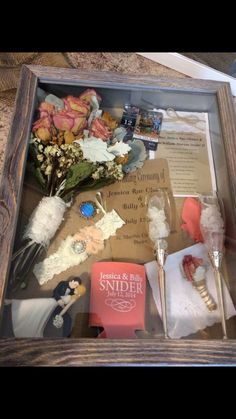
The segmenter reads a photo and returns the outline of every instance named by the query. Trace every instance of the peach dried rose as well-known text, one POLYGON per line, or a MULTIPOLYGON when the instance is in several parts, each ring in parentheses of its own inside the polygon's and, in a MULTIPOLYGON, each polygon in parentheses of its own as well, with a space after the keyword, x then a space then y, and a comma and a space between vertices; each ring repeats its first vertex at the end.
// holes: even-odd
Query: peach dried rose
POLYGON ((74 140, 75 138, 72 132, 68 131, 67 130, 64 134, 64 139, 66 144, 71 144, 74 140))
POLYGON ((104 243, 103 238, 102 231, 94 226, 87 226, 89 227, 85 227, 79 231, 79 232, 74 235, 74 239, 78 241, 84 241, 86 244, 86 252, 89 254, 95 254, 97 253, 104 248, 104 243))
POLYGON ((69 112, 68 111, 67 115, 74 118, 74 124, 71 130, 75 135, 76 135, 82 132, 87 126, 87 121, 85 117, 79 112, 73 111, 69 112))
POLYGON ((56 128, 62 130, 67 131, 71 131, 76 135, 82 131, 87 125, 87 123, 86 119, 80 112, 72 111, 67 111, 63 110, 58 112, 53 115, 53 121, 56 128))
POLYGON ((37 138, 39 138, 43 141, 50 141, 51 137, 51 134, 49 129, 47 128, 41 127, 36 130, 36 134, 37 138))
POLYGON ((123 165, 127 163, 129 159, 129 155, 127 154, 123 156, 121 155, 122 156, 118 156, 115 158, 115 162, 118 164, 122 164, 123 165))
POLYGON ((35 121, 33 125, 32 130, 34 132, 40 128, 46 128, 50 129, 51 127, 51 121, 50 117, 46 116, 44 117, 39 119, 35 121))
POLYGON ((78 98, 71 96, 67 96, 67 97, 63 99, 65 106, 66 111, 75 111, 80 112, 81 116, 85 116, 84 117, 88 116, 88 115, 90 111, 90 106, 84 101, 78 98))
POLYGON ((112 130, 113 130, 117 127, 118 123, 111 115, 111 114, 107 112, 103 112, 103 114, 101 118, 101 119, 105 121, 108 127, 112 130))
POLYGON ((84 91, 79 97, 79 99, 83 100, 84 101, 89 104, 91 104, 91 100, 92 96, 96 96, 98 102, 100 102, 102 100, 100 96, 98 95, 94 89, 88 89, 84 91))
POLYGON ((74 128, 73 126, 72 132, 76 135, 80 134, 87 126, 87 122, 85 118, 76 118, 75 121, 74 128))
POLYGON ((92 123, 89 131, 90 135, 103 140, 104 141, 106 141, 111 138, 112 134, 112 133, 111 129, 107 126, 106 122, 104 121, 100 118, 95 118, 92 123))
POLYGON ((46 102, 42 102, 40 105, 39 109, 40 113, 40 118, 47 116, 48 116, 52 115, 55 111, 55 109, 54 105, 51 104, 46 102))

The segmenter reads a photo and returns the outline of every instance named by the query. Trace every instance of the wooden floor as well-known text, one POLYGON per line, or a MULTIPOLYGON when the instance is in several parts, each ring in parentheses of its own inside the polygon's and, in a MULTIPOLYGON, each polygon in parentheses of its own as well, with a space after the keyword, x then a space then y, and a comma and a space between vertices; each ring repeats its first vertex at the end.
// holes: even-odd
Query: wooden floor
POLYGON ((187 56, 187 57, 218 70, 225 73, 233 76, 236 77, 236 54, 235 52, 229 53, 212 53, 214 52, 209 53, 203 52, 205 53, 197 53, 193 52, 195 53, 180 53, 183 55, 187 56))

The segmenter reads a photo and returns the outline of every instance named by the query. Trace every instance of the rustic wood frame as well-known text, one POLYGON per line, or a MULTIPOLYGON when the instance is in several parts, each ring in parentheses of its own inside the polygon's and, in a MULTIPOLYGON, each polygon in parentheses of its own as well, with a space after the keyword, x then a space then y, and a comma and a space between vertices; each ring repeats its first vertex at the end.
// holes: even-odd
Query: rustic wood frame
MULTIPOLYGON (((14 239, 22 188, 22 182, 28 148, 27 140, 30 130, 30 125, 38 82, 44 82, 60 84, 87 85, 101 82, 101 86, 139 87, 151 88, 155 85, 161 88, 197 93, 202 92, 213 93, 217 96, 228 169, 234 209, 236 209, 236 136, 236 125, 233 105, 229 83, 188 79, 160 79, 154 76, 129 76, 106 72, 90 72, 73 69, 51 68, 36 66, 23 66, 15 105, 15 109, 5 155, 5 160, 0 191, 0 268, 0 308, 3 304, 7 277, 14 239)), ((0 339, 0 366, 7 366, 63 366, 91 366, 104 365, 108 366, 137 365, 236 365, 236 340, 219 341, 215 340, 158 340, 154 339, 134 340, 112 340, 74 339, 9 339, 0 339)))

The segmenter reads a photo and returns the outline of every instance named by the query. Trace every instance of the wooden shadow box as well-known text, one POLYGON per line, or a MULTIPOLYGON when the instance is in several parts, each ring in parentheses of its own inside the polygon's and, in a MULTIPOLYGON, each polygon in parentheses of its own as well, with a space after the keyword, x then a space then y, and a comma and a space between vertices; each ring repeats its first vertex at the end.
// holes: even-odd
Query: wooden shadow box
MULTIPOLYGON (((27 194, 27 182, 25 172, 31 126, 37 105, 37 87, 63 98, 68 95, 78 96, 86 88, 95 88, 103 98, 103 106, 110 109, 114 107, 122 109, 126 103, 142 107, 146 102, 160 109, 174 108, 179 111, 208 112, 210 137, 217 188, 218 193, 224 203, 226 223, 226 261, 228 272, 230 294, 235 305, 236 302, 236 178, 236 123, 229 83, 188 79, 162 79, 152 76, 130 76, 107 72, 93 72, 70 69, 51 68, 36 66, 23 66, 15 105, 15 109, 5 155, 5 161, 0 190, 0 283, 1 329, 6 321, 4 314, 4 302, 10 293, 9 282, 10 263, 14 247, 18 241, 23 221, 22 216, 22 208, 29 212, 40 200, 37 190, 31 200, 27 194)), ((132 340, 122 339, 97 339, 93 336, 82 332, 80 336, 67 338, 26 338, 18 339, 1 331, 0 348, 0 366, 115 366, 146 365, 151 366, 170 365, 228 365, 236 364, 236 325, 235 317, 227 321, 229 339, 223 341, 219 326, 187 338, 175 339, 164 339, 161 334, 155 336, 150 333, 132 340)), ((155 324, 158 320, 154 309, 148 309, 149 315, 150 330, 155 329, 155 324)), ((148 305, 154 305, 149 290, 148 305)), ((30 297, 30 287, 24 296, 30 297)), ((84 313, 84 322, 88 313, 84 313)))

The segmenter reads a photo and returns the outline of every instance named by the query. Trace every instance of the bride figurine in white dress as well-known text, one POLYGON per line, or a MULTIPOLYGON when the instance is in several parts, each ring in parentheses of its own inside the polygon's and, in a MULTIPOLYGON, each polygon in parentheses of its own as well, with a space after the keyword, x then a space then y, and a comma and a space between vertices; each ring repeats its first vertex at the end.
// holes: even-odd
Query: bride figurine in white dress
MULTIPOLYGON (((85 294, 86 290, 85 286, 81 284, 81 279, 77 277, 69 281, 63 281, 59 283, 53 292, 53 298, 39 298, 25 299, 21 300, 19 299, 5 300, 5 305, 11 304, 12 322, 13 331, 16 338, 39 337, 43 337, 44 330, 51 315, 58 306, 62 307, 64 309, 56 317, 62 319, 62 317, 74 302, 81 296, 85 294)), ((62 325, 63 321, 61 321, 62 325)))

